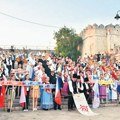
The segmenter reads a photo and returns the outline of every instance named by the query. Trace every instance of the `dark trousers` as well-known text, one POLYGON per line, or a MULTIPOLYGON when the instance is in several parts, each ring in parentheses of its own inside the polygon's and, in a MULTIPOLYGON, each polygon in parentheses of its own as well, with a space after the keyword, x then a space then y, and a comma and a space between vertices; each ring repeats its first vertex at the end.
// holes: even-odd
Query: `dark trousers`
POLYGON ((26 100, 25 104, 24 102, 24 106, 23 110, 26 109, 28 109, 29 103, 29 97, 30 91, 27 91, 26 100))
POLYGON ((59 109, 61 109, 61 105, 58 105, 54 100, 54 110, 59 109))
POLYGON ((70 95, 68 97, 68 109, 73 109, 74 103, 73 97, 74 96, 70 95))
POLYGON ((14 67, 15 65, 15 61, 12 61, 12 69, 16 68, 14 67))
POLYGON ((10 74, 12 65, 11 67, 11 65, 7 65, 9 76, 10 74))
POLYGON ((61 109, 61 105, 58 105, 55 101, 55 92, 54 94, 55 91, 53 89, 53 94, 54 106, 54 110, 59 109, 61 109))
POLYGON ((14 96, 19 97, 21 94, 21 86, 17 86, 16 89, 16 95, 14 96))

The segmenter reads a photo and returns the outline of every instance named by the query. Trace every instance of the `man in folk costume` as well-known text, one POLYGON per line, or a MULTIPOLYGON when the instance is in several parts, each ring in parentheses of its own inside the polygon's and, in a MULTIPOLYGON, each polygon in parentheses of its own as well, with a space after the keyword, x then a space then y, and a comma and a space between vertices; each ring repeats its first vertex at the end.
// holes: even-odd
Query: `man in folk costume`
POLYGON ((75 72, 74 74, 70 74, 72 75, 68 74, 68 108, 69 112, 71 109, 72 111, 74 107, 75 109, 75 104, 73 98, 73 94, 77 94, 78 90, 77 92, 77 75, 75 72))
POLYGON ((83 92, 84 88, 83 84, 84 82, 84 77, 83 72, 80 72, 80 75, 77 76, 77 90, 79 93, 83 93, 84 91, 83 92))
POLYGON ((41 84, 42 82, 42 78, 44 70, 44 69, 41 62, 38 62, 38 64, 35 68, 34 66, 34 70, 35 74, 38 76, 38 80, 41 84))
POLYGON ((4 76, 5 78, 5 72, 3 68, 0 68, 0 81, 4 80, 3 79, 4 76))
POLYGON ((89 78, 87 77, 85 78, 84 79, 84 83, 85 81, 84 86, 85 84, 84 92, 86 99, 88 103, 88 104, 92 104, 92 87, 90 83, 89 82, 89 78))
POLYGON ((79 94, 80 93, 84 93, 86 99, 88 103, 88 104, 92 104, 92 97, 91 96, 92 90, 91 86, 89 82, 89 78, 87 74, 86 75, 85 77, 83 73, 84 72, 80 72, 80 75, 77 76, 77 82, 78 80, 77 86, 79 94))
POLYGON ((12 62, 12 69, 16 68, 15 67, 15 63, 16 57, 14 53, 13 52, 11 56, 12 62))
POLYGON ((10 54, 7 59, 6 57, 6 65, 8 69, 9 74, 9 76, 11 71, 12 65, 12 60, 10 54))
MULTIPOLYGON (((72 86, 74 86, 73 81, 75 78, 76 80, 76 76, 71 74, 72 75, 68 75, 68 111, 69 111, 73 110, 74 106, 74 101, 73 96, 76 92, 76 89, 72 86), (74 88, 74 89, 73 90, 73 88, 74 88)), ((77 87, 76 86, 76 88, 77 88, 77 87)))

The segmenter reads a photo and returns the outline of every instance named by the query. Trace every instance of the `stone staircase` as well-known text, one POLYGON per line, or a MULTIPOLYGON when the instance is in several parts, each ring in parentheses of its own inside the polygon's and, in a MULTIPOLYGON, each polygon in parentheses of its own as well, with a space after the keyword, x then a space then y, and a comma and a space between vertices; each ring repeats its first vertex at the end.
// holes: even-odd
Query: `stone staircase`
MULTIPOLYGON (((12 111, 22 111, 22 107, 19 102, 20 98, 18 97, 14 100, 12 108, 12 111)), ((67 109, 68 99, 69 98, 65 98, 63 95, 62 98, 62 104, 61 108, 63 109, 67 109)), ((0 108, 0 111, 7 111, 7 99, 5 99, 5 108, 0 108)), ((32 102, 33 104, 32 100, 33 102, 32 98, 29 99, 30 105, 29 106, 29 110, 32 110, 32 104, 33 106, 32 102)), ((40 100, 38 100, 38 110, 42 109, 40 107, 40 100)))
MULTIPOLYGON (((20 98, 18 97, 14 100, 12 108, 12 111, 22 111, 22 108, 19 102, 20 98)), ((109 103, 104 103, 100 104, 100 107, 105 107, 116 106, 120 106, 120 104, 117 102, 111 103, 113 102, 107 102, 109 103)), ((68 109, 68 98, 63 96, 62 97, 62 104, 61 108, 64 109, 68 109)), ((5 108, 0 108, 0 111, 7 111, 7 100, 5 100, 5 108)), ((29 102, 30 100, 29 110, 32 110, 32 104, 33 106, 32 102, 33 104, 32 100, 33 101, 31 97, 30 99, 29 102)), ((42 109, 40 107, 40 103, 38 99, 38 110, 42 109)), ((92 107, 92 105, 89 106, 92 107)))

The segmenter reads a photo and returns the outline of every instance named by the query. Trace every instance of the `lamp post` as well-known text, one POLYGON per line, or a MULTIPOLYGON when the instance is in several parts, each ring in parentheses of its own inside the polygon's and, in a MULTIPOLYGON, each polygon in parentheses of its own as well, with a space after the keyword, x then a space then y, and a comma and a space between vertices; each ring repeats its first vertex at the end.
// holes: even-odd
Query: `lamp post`
POLYGON ((120 10, 118 10, 116 16, 114 17, 116 20, 120 19, 120 15, 118 14, 120 11, 120 10))

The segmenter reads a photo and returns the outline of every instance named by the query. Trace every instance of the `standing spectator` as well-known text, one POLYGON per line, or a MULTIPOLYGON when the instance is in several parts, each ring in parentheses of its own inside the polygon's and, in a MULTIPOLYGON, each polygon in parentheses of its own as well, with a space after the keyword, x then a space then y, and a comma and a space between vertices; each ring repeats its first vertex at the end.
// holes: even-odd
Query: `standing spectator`
POLYGON ((12 61, 11 56, 8 56, 8 58, 6 58, 6 63, 8 70, 9 76, 11 71, 12 65, 12 61))
POLYGON ((12 61, 12 69, 16 68, 15 67, 15 62, 16 58, 14 54, 12 53, 11 57, 12 61))
MULTIPOLYGON (((24 87, 25 91, 26 102, 24 104, 23 110, 26 111, 28 111, 29 103, 30 90, 30 86, 26 86, 24 87)), ((30 81, 30 79, 29 74, 26 74, 25 77, 25 81, 30 81)))
MULTIPOLYGON (((52 90, 49 88, 45 88, 43 87, 44 90, 43 91, 41 101, 41 108, 45 110, 52 109, 53 107, 53 101, 52 90)), ((45 84, 49 84, 49 77, 47 77, 45 83, 45 84)))

